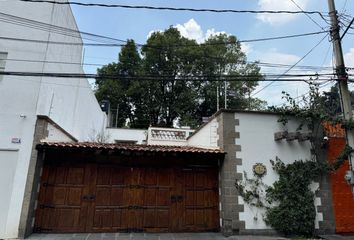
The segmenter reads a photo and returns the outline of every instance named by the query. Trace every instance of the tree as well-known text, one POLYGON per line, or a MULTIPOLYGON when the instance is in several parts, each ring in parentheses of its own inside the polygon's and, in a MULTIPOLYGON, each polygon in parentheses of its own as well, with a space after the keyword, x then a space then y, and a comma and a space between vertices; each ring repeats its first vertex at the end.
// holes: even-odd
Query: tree
MULTIPOLYGON (((120 52, 118 62, 107 65, 98 70, 98 75, 114 75, 115 79, 97 79, 97 90, 96 95, 99 100, 108 99, 113 106, 119 106, 118 126, 123 126, 128 118, 130 127, 146 128, 150 125, 171 127, 177 122, 181 125, 197 126, 201 123, 202 117, 207 117, 216 112, 217 108, 216 104, 217 94, 221 95, 219 99, 224 99, 224 87, 227 87, 228 108, 241 109, 252 109, 261 107, 264 103, 258 99, 251 98, 250 95, 262 77, 260 70, 255 64, 247 64, 245 55, 241 50, 241 46, 236 37, 223 34, 212 36, 203 44, 198 44, 195 40, 191 40, 181 36, 180 32, 173 26, 163 32, 153 32, 139 53, 133 40, 129 40, 120 52), (244 77, 245 81, 221 82, 220 78, 226 75, 236 77, 244 77)), ((222 103, 219 107, 225 107, 222 103)))
POLYGON ((96 94, 98 101, 104 100, 109 100, 113 109, 117 106, 118 114, 117 125, 120 127, 125 126, 126 120, 129 119, 129 122, 134 126, 136 119, 134 115, 134 106, 132 103, 135 95, 129 92, 133 81, 125 77, 135 77, 140 75, 141 67, 141 59, 134 40, 128 40, 126 45, 122 49, 118 57, 118 63, 113 62, 97 70, 98 72, 98 76, 102 76, 106 75, 111 76, 121 76, 121 79, 111 79, 107 78, 101 79, 100 78, 96 79, 96 85, 98 86, 96 94))
POLYGON ((225 34, 220 34, 218 35, 213 35, 207 39, 205 43, 201 45, 203 54, 201 62, 200 71, 203 75, 209 76, 209 80, 203 83, 198 95, 199 97, 200 103, 196 112, 199 122, 204 117, 210 116, 217 111, 217 95, 219 94, 220 103, 219 108, 225 108, 225 93, 226 91, 227 104, 227 108, 234 109, 258 109, 265 105, 265 102, 250 96, 252 92, 258 84, 258 81, 264 77, 260 74, 260 68, 255 64, 248 64, 245 53, 242 52, 240 43, 235 36, 229 36, 225 34), (224 75, 239 77, 244 77, 245 81, 235 81, 229 82, 217 81, 224 75))
POLYGON ((196 108, 196 95, 194 82, 185 80, 185 77, 196 76, 196 63, 199 57, 199 46, 194 40, 190 40, 181 36, 179 32, 176 28, 171 27, 163 32, 154 32, 149 38, 146 45, 142 49, 142 54, 144 58, 143 68, 146 75, 153 76, 157 76, 159 80, 145 81, 144 88, 148 90, 149 95, 145 98, 146 104, 150 110, 150 122, 154 125, 164 125, 172 128, 174 120, 182 117, 196 108))

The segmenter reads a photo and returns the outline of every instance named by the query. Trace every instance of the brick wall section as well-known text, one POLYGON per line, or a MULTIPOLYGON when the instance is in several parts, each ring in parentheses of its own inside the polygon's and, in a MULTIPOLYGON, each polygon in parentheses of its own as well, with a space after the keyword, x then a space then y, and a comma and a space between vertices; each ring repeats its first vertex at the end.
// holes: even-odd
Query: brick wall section
POLYGON ((239 124, 239 121, 235 117, 235 113, 228 113, 224 112, 217 116, 218 124, 218 136, 219 134, 218 146, 227 153, 223 162, 220 168, 220 192, 221 210, 220 215, 222 223, 222 227, 221 229, 224 235, 228 236, 240 233, 241 230, 245 229, 245 223, 239 220, 239 212, 244 212, 244 206, 238 203, 238 194, 235 187, 235 180, 242 180, 242 174, 237 173, 237 165, 242 165, 242 159, 237 158, 237 152, 241 151, 241 146, 235 144, 235 140, 240 137, 240 133, 236 132, 236 128, 239 124))
POLYGON ((29 236, 32 232, 35 210, 35 204, 38 194, 38 186, 40 182, 40 174, 43 163, 43 156, 39 156, 35 146, 48 136, 48 124, 47 120, 38 118, 36 124, 34 133, 34 137, 30 161, 27 178, 22 208, 20 219, 19 230, 19 237, 22 238, 29 236))

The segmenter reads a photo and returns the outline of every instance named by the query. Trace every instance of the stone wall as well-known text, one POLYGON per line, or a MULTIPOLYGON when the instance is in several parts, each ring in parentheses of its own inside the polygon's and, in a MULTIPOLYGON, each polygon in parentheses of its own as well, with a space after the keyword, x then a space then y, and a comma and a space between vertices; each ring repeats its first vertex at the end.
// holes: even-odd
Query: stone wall
POLYGON ((239 220, 239 212, 243 211, 243 205, 238 204, 238 194, 235 187, 235 180, 242 180, 242 174, 237 174, 237 166, 242 164, 242 159, 237 158, 237 152, 241 151, 241 146, 235 144, 235 139, 239 138, 240 134, 236 130, 238 124, 239 126, 239 121, 235 117, 235 113, 222 113, 217 116, 218 124, 218 136, 219 134, 218 146, 227 153, 220 167, 220 196, 221 208, 220 215, 222 224, 221 229, 224 235, 229 236, 234 234, 238 234, 241 230, 245 228, 245 223, 239 220))

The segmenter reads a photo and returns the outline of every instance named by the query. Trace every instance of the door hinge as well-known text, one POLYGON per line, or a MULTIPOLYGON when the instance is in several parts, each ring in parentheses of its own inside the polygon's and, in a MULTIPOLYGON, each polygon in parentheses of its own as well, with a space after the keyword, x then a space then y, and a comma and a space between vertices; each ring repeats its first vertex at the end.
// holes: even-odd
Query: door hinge
POLYGON ((50 208, 54 209, 56 207, 54 205, 50 205, 43 204, 39 205, 39 208, 42 209, 46 208, 50 208))
POLYGON ((34 232, 40 233, 43 232, 49 232, 54 230, 49 228, 44 228, 37 226, 34 227, 34 232))
POLYGON ((54 184, 50 184, 46 182, 41 185, 44 187, 54 186, 54 184))

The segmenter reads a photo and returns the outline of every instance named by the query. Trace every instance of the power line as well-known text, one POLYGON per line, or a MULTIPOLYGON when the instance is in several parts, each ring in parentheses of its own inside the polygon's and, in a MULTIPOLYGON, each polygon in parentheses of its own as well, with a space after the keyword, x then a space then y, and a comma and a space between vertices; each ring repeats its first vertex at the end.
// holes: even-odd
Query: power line
POLYGON ((294 5, 302 11, 303 11, 306 16, 315 24, 321 29, 324 30, 324 28, 318 23, 308 14, 301 8, 302 7, 298 5, 295 1, 296 0, 290 0, 294 5))
POLYGON ((224 13, 246 13, 257 14, 261 13, 276 14, 304 14, 302 13, 311 14, 318 14, 321 18, 325 19, 323 13, 318 11, 292 11, 282 10, 278 11, 268 10, 246 10, 224 9, 208 9, 186 8, 164 7, 160 7, 140 5, 133 6, 133 5, 110 4, 96 3, 86 3, 78 2, 74 1, 60 2, 49 0, 19 0, 25 2, 42 3, 46 3, 62 5, 75 5, 87 7, 100 7, 115 8, 138 9, 157 10, 180 11, 201 12, 224 13))
MULTIPOLYGON (((5 37, 1 36, 0 39, 5 40, 14 41, 27 42, 36 43, 49 44, 62 45, 83 46, 106 47, 121 47, 126 45, 127 44, 107 43, 89 43, 69 42, 49 41, 34 39, 27 39, 19 38, 5 37)), ((237 42, 242 43, 244 43, 266 41, 285 39, 300 37, 315 35, 321 34, 324 33, 328 33, 328 31, 323 31, 319 32, 315 32, 299 34, 272 37, 264 38, 253 39, 243 40, 238 40, 237 42)), ((206 46, 213 45, 227 45, 236 44, 236 42, 221 42, 223 43, 203 43, 202 45, 206 46)), ((178 44, 175 45, 169 45, 169 47, 199 47, 199 45, 183 44, 184 45, 178 44)), ((141 47, 159 48, 161 47, 157 45, 145 44, 137 44, 137 43, 134 45, 141 47)))
MULTIPOLYGON (((284 74, 288 73, 291 69, 292 69, 305 58, 318 46, 322 43, 322 42, 328 35, 328 34, 325 36, 313 47, 301 58, 294 64, 283 73, 284 74)), ((261 92, 273 84, 275 82, 271 82, 265 86, 256 92, 257 93, 252 94, 252 96, 254 96, 259 93, 261 92)))
POLYGON ((33 20, 26 18, 16 16, 0 12, 0 21, 21 26, 23 26, 44 31, 50 31, 59 34, 76 38, 80 39, 83 38, 88 40, 95 41, 109 40, 111 42, 113 41, 118 42, 125 43, 128 41, 120 39, 107 36, 81 31, 80 31, 76 29, 67 28, 38 21, 33 20))
MULTIPOLYGON (((43 60, 25 59, 6 58, 2 59, 0 57, 0 60, 9 61, 21 62, 40 63, 56 64, 75 65, 98 66, 104 66, 108 64, 92 63, 71 62, 57 61, 45 61, 43 60)), ((291 66, 291 65, 286 64, 274 63, 264 62, 252 61, 248 61, 245 63, 251 64, 255 64, 262 67, 269 68, 287 68, 291 66)), ((333 70, 333 68, 331 67, 316 66, 296 65, 297 71, 307 71, 326 70, 333 70)), ((352 69, 351 67, 347 67, 347 69, 352 69)), ((293 71, 295 71, 294 68, 293 71)))
MULTIPOLYGON (((51 77, 58 78, 76 78, 97 79, 101 79, 124 80, 122 79, 131 80, 150 80, 154 81, 163 80, 168 80, 172 78, 176 81, 211 81, 209 82, 218 81, 276 81, 283 82, 281 81, 297 82, 306 82, 308 81, 300 77, 318 76, 310 74, 308 75, 286 75, 287 78, 259 78, 263 76, 256 75, 236 76, 229 75, 217 76, 206 75, 198 76, 179 76, 153 75, 132 76, 120 75, 105 75, 93 74, 71 73, 63 73, 41 72, 19 72, 5 71, 0 73, 0 75, 11 76, 51 77)), ((329 77, 331 74, 323 74, 319 76, 324 77, 329 77)), ((319 78, 315 80, 318 81, 329 80, 324 78, 319 78)))

